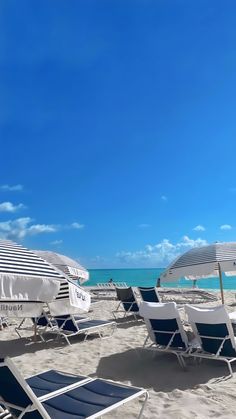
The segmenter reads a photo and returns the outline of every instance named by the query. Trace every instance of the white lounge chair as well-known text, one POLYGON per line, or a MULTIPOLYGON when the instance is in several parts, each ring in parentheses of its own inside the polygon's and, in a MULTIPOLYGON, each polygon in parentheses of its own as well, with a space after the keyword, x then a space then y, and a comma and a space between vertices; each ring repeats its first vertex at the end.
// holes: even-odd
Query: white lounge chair
MULTIPOLYGON (((46 331, 51 330, 56 327, 57 327, 57 323, 55 319, 50 313, 50 311, 46 311, 44 309, 39 317, 29 318, 24 318, 20 323, 20 324, 15 327, 15 330, 19 337, 22 338, 22 332, 25 331, 31 331, 38 335, 43 341, 43 335, 46 331)), ((91 319, 89 317, 85 317, 74 315, 64 315, 66 316, 61 316, 65 319, 69 319, 73 317, 74 320, 78 322, 87 321, 91 319)))
POLYGON ((187 352, 189 345, 187 336, 182 324, 178 310, 175 302, 163 303, 158 303, 140 302, 140 314, 144 319, 148 333, 144 343, 143 348, 156 351, 169 353, 173 353, 177 358, 181 367, 185 367, 185 363, 182 355, 187 352))
POLYGON ((198 308, 190 305, 186 305, 185 310, 187 314, 189 322, 196 337, 199 343, 199 348, 197 349, 190 348, 188 355, 195 357, 217 360, 225 362, 227 364, 231 377, 233 373, 231 365, 236 359, 236 340, 228 313, 223 305, 212 308, 198 308))
POLYGON ((37 334, 43 341, 42 335, 48 328, 52 328, 55 324, 55 323, 49 313, 44 310, 43 310, 40 316, 39 317, 29 318, 23 318, 19 325, 15 326, 15 330, 18 336, 21 338, 23 337, 22 332, 28 331, 32 331, 35 335, 37 334))
POLYGON ((73 315, 69 314, 67 315, 57 316, 53 316, 53 326, 46 329, 41 333, 43 337, 47 333, 54 334, 59 337, 63 337, 70 346, 69 338, 73 336, 83 335, 85 341, 90 334, 97 334, 101 338, 109 336, 115 331, 116 327, 116 322, 112 321, 93 319, 83 318, 73 315))
POLYGON ((33 418, 54 419, 69 419, 74 418, 92 419, 99 418, 107 413, 132 400, 140 397, 144 398, 138 418, 141 418, 148 396, 146 389, 119 384, 111 381, 83 376, 77 376, 52 370, 41 373, 31 377, 25 380, 21 375, 9 358, 0 359, 0 402, 7 408, 14 418, 18 418, 29 419, 33 418))
POLYGON ((115 282, 111 281, 113 282, 99 283, 97 283, 96 286, 97 288, 104 289, 106 290, 107 288, 122 287, 127 287, 127 284, 124 282, 115 282))

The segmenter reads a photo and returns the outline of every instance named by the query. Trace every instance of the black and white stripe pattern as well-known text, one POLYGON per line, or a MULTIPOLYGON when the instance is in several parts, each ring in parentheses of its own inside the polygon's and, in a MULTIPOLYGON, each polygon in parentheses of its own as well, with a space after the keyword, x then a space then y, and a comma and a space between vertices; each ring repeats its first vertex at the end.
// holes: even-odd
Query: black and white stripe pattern
MULTIPOLYGON (((70 279, 74 280, 78 280, 78 275, 73 275, 70 270, 68 266, 63 265, 55 264, 55 268, 56 267, 67 275, 70 279)), ((82 271, 82 268, 81 269, 82 271)))
POLYGON ((56 298, 56 300, 67 299, 69 299, 69 283, 68 281, 64 281, 60 283, 60 289, 56 298))
POLYGON ((60 289, 56 298, 57 299, 69 299, 69 285, 68 281, 65 277, 59 269, 59 271, 35 253, 27 249, 22 246, 10 241, 6 241, 0 240, 0 275, 3 274, 24 275, 22 276, 38 277, 55 278, 60 280, 60 289))
POLYGON ((196 265, 200 265, 208 263, 218 263, 230 261, 236 261, 236 243, 215 243, 215 244, 192 249, 188 251, 182 255, 172 264, 171 268, 173 269, 186 267, 196 265))
POLYGON ((89 275, 88 271, 75 260, 65 255, 50 251, 38 250, 33 250, 36 254, 44 259, 54 266, 62 272, 68 277, 73 280, 79 280, 81 284, 82 283, 89 279, 89 275))
POLYGON ((19 275, 33 277, 41 277, 57 279, 62 280, 63 278, 66 280, 65 276, 61 272, 57 270, 47 262, 37 255, 29 250, 13 242, 9 241, 0 240, 0 275, 2 274, 19 275))
POLYGON ((41 311, 42 303, 58 303, 59 308, 67 312, 81 308, 86 311, 89 307, 90 303, 90 295, 82 290, 76 283, 72 281, 64 273, 35 253, 13 242, 0 240, 0 310, 2 314, 12 317, 30 317, 38 316, 41 311))
POLYGON ((236 271, 236 242, 231 243, 216 243, 211 245, 194 248, 186 252, 169 265, 169 266, 162 274, 160 278, 163 282, 177 279, 183 277, 189 279, 205 278, 219 275, 219 269, 227 275, 233 275, 236 271))

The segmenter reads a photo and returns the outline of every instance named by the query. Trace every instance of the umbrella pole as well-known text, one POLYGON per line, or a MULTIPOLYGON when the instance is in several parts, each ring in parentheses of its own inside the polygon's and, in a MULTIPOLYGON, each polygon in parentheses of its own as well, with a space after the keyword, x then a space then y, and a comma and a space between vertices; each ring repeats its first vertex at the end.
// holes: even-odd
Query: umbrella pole
POLYGON ((220 286, 221 296, 222 304, 224 304, 224 299, 223 284, 222 277, 222 273, 220 265, 220 263, 218 263, 219 276, 220 282, 220 286))

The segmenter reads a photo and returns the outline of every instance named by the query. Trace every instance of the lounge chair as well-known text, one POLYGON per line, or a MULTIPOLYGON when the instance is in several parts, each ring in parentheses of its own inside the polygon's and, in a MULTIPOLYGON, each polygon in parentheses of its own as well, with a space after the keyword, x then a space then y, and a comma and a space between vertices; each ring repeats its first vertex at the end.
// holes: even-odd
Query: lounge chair
POLYGON ((106 413, 111 411, 129 401, 142 396, 144 399, 138 418, 141 418, 148 396, 147 391, 143 389, 119 384, 107 380, 99 379, 95 379, 88 377, 71 375, 53 370, 50 370, 31 377, 25 380, 8 357, 0 360, 0 402, 12 413, 13 417, 35 419, 33 418, 56 419, 94 419, 100 417, 106 413))
POLYGON ((115 282, 111 281, 113 282, 99 283, 97 283, 96 286, 97 288, 104 289, 106 290, 107 288, 122 287, 127 287, 127 284, 124 282, 115 282))
POLYGON ((120 313, 124 315, 122 316, 125 317, 129 314, 132 314, 134 317, 136 321, 137 319, 137 315, 139 315, 139 306, 136 297, 135 293, 132 288, 133 287, 116 287, 117 298, 119 301, 117 308, 112 312, 116 320, 117 318, 116 314, 120 313))
POLYGON ((236 359, 236 340, 229 315, 223 305, 212 308, 198 308, 190 305, 186 305, 185 308, 188 318, 190 324, 199 344, 199 348, 195 350, 189 349, 188 355, 195 357, 204 358, 223 361, 227 364, 231 377, 233 373, 231 365, 236 359))
POLYGON ((15 330, 17 334, 21 339, 22 337, 22 331, 30 331, 34 332, 35 335, 38 334, 42 340, 42 332, 49 328, 53 327, 53 320, 49 314, 45 311, 43 310, 40 316, 39 317, 31 318, 23 318, 19 325, 15 327, 15 330), (28 319, 29 323, 26 323, 28 319))
POLYGON ((49 328, 39 333, 44 336, 48 331, 48 333, 57 335, 59 337, 63 337, 67 342, 70 346, 69 338, 73 336, 80 335, 84 335, 84 340, 86 340, 89 334, 98 334, 100 338, 107 336, 107 332, 113 333, 116 327, 116 323, 113 321, 97 320, 87 319, 72 315, 65 315, 61 316, 54 316, 53 318, 54 322, 53 327, 49 328))
POLYGON ((181 367, 185 367, 185 363, 182 356, 188 349, 189 345, 187 336, 183 327, 177 307, 175 302, 163 303, 157 303, 141 302, 140 307, 140 314, 143 318, 147 327, 148 333, 144 343, 143 348, 156 351, 169 353, 173 353, 177 358, 181 367))
POLYGON ((160 303, 161 301, 161 299, 159 295, 156 287, 139 287, 138 289, 142 298, 143 301, 156 303, 160 303))
MULTIPOLYGON (((46 341, 43 336, 46 332, 52 332, 58 329, 58 323, 55 316, 54 318, 50 313, 43 310, 41 316, 34 318, 27 319, 31 322, 32 325, 26 324, 26 317, 21 322, 15 329, 16 332, 21 339, 22 337, 22 331, 32 331, 36 336, 36 334, 40 337, 42 341, 46 341)), ((89 317, 83 317, 75 315, 64 315, 59 317, 59 322, 65 323, 67 320, 69 324, 72 320, 77 323, 79 322, 90 321, 89 317)))

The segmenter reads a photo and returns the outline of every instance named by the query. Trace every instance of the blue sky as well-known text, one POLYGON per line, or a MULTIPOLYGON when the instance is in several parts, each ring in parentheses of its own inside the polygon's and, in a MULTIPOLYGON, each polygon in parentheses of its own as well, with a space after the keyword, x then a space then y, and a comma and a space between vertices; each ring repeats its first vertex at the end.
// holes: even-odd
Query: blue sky
POLYGON ((13 239, 30 248, 53 250, 78 259, 88 267, 153 267, 164 266, 178 254, 194 246, 217 241, 236 241, 236 124, 235 120, 236 98, 236 5, 234 1, 184 0, 71 0, 33 1, 2 0, 0 6, 0 194, 0 237, 13 239))

